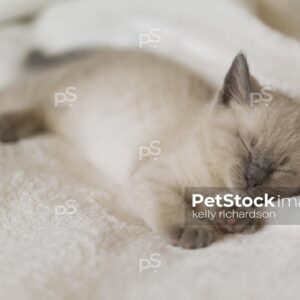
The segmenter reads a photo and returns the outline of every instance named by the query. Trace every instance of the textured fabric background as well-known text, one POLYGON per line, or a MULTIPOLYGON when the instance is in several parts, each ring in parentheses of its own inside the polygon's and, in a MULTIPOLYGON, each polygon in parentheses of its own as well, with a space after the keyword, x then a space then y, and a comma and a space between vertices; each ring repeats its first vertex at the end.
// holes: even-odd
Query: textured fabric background
MULTIPOLYGON (((300 230, 297 226, 269 226, 254 235, 234 235, 205 249, 189 251, 167 245, 140 221, 129 215, 118 206, 118 191, 114 184, 92 169, 77 151, 60 138, 49 134, 25 140, 13 145, 0 145, 0 299, 26 300, 79 299, 117 300, 122 299, 198 299, 213 300, 218 299, 239 300, 262 299, 266 300, 299 299, 299 288, 300 262, 299 258, 300 230), (159 260, 156 266, 153 259, 151 268, 140 270, 140 263, 148 263, 150 256, 159 260)), ((144 2, 138 0, 82 1, 6 1, 0 0, 0 18, 3 22, 0 28, 0 85, 4 86, 15 79, 19 74, 21 62, 30 49, 38 47, 49 53, 55 53, 82 47, 98 45, 139 48, 139 35, 150 32, 153 28, 160 28, 161 40, 155 45, 151 44, 144 46, 149 50, 171 56, 200 72, 218 86, 234 55, 241 50, 247 54, 252 72, 265 84, 270 84, 299 97, 300 93, 300 43, 266 26, 254 15, 255 7, 250 10, 237 1, 215 0, 158 1, 144 2), (38 10, 40 14, 32 22, 22 23, 13 22, 16 18, 35 14, 38 10), (51 4, 39 10, 47 2, 51 4)))

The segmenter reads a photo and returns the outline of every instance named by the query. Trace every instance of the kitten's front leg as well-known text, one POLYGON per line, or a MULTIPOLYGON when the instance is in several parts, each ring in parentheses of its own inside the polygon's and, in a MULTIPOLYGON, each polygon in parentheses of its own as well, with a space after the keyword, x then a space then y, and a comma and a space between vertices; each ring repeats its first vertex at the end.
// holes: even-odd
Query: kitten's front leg
POLYGON ((185 202, 184 197, 174 183, 173 178, 170 174, 164 174, 164 165, 159 168, 155 168, 155 174, 152 167, 140 171, 132 178, 130 186, 130 198, 132 207, 139 216, 146 222, 149 227, 173 245, 189 249, 201 248, 210 245, 217 237, 217 233, 215 229, 205 221, 202 224, 192 225, 186 223, 186 216, 190 213, 190 209, 185 202))

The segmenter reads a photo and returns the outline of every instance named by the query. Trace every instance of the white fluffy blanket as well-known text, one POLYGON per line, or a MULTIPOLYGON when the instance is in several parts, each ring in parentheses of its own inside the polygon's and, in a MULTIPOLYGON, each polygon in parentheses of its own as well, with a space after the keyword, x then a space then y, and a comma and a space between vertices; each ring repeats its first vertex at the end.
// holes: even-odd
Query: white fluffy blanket
MULTIPOLYGON (((191 251, 175 248, 166 244, 139 220, 123 212, 117 204, 118 192, 113 182, 109 182, 90 166, 77 151, 58 137, 47 135, 24 140, 14 145, 0 145, 0 206, 0 299, 26 300, 79 299, 101 300, 138 299, 203 299, 208 300, 223 299, 238 300, 262 299, 266 300, 299 299, 300 262, 299 258, 300 230, 297 226, 269 226, 254 235, 234 235, 207 248, 191 251)), ((59 1, 47 6, 32 23, 15 25, 6 20, 36 13, 47 1, 29 0, 23 1, 1 0, 0 5, 0 21, 3 21, 0 32, 0 82, 2 86, 15 79, 18 74, 20 63, 29 49, 37 46, 50 53, 58 52, 83 46, 106 45, 139 47, 139 34, 148 34, 152 28, 159 28, 160 43, 145 45, 148 49, 171 56, 194 68, 216 84, 220 83, 225 71, 234 55, 241 50, 247 54, 252 71, 263 83, 273 85, 300 97, 300 43, 267 27, 239 2, 214 0, 157 1, 145 2, 137 0, 83 1, 59 1), (5 7, 8 14, 3 13, 5 7)))

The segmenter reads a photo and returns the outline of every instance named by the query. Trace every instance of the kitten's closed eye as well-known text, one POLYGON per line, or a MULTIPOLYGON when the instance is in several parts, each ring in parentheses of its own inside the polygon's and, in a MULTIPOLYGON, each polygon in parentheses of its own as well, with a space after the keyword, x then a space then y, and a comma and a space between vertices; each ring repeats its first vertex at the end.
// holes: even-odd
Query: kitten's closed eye
POLYGON ((290 161, 290 157, 286 156, 284 156, 279 162, 277 165, 270 170, 274 173, 274 172, 289 173, 296 174, 297 172, 293 170, 292 170, 287 166, 290 161))
POLYGON ((279 166, 285 166, 290 160, 291 159, 287 156, 283 156, 285 157, 279 162, 279 166))

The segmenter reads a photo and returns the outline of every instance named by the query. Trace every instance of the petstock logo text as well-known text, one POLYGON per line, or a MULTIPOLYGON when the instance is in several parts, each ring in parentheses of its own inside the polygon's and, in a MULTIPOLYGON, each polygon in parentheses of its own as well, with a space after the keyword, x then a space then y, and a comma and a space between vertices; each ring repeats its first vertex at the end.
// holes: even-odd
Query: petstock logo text
POLYGON ((215 218, 221 218, 224 216, 228 217, 228 214, 233 214, 240 219, 247 218, 264 219, 271 222, 272 224, 285 225, 300 225, 300 197, 295 196, 291 197, 282 196, 287 194, 287 188, 282 194, 272 195, 265 193, 255 196, 250 195, 237 189, 221 188, 211 188, 187 187, 185 190, 185 199, 187 204, 186 209, 186 222, 194 224, 201 220, 206 219, 212 220, 215 218))

